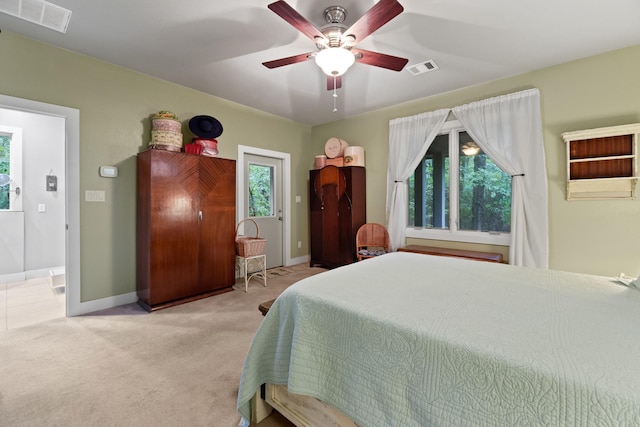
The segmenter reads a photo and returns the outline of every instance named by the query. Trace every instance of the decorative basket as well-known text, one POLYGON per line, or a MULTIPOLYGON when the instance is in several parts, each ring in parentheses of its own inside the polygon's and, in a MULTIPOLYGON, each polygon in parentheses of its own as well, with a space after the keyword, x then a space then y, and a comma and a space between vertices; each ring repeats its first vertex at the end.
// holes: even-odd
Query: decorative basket
POLYGON ((237 255, 243 257, 248 257, 260 255, 264 254, 264 250, 267 240, 259 237, 259 229, 258 225, 253 219, 248 218, 240 221, 236 228, 236 236, 235 238, 237 255), (238 236, 238 232, 240 225, 245 221, 249 221, 253 222, 256 228, 256 237, 238 236))

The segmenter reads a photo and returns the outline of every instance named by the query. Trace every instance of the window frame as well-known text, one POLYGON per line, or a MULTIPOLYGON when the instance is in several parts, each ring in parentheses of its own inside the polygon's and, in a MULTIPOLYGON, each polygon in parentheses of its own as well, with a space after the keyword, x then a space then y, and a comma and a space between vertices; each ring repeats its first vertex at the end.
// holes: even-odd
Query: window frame
MULTIPOLYGON (((417 227, 407 226, 405 232, 407 238, 413 238, 459 242, 468 243, 487 244, 499 246, 509 246, 511 239, 510 233, 500 232, 458 230, 459 217, 459 132, 468 132, 458 120, 448 120, 443 126, 437 135, 449 135, 449 220, 448 229, 437 229, 425 227, 417 227)), ((404 183, 408 186, 408 182, 404 183)))
POLYGON ((0 212, 18 212, 23 211, 23 198, 21 193, 16 194, 16 188, 20 188, 21 192, 23 185, 23 169, 22 165, 23 151, 23 141, 22 128, 12 127, 0 125, 0 134, 9 137, 10 141, 10 173, 11 181, 9 185, 9 209, 0 209, 0 212))
MULTIPOLYGON (((271 165, 259 162, 249 161, 247 168, 247 184, 248 188, 247 195, 248 198, 250 193, 251 177, 251 166, 262 167, 268 168, 269 170, 270 203, 269 208, 270 212, 269 215, 257 216, 251 216, 248 210, 247 215, 250 218, 276 218, 276 197, 279 197, 276 193, 275 176, 275 168, 271 165)), ((250 209, 251 202, 247 199, 247 205, 250 209)))

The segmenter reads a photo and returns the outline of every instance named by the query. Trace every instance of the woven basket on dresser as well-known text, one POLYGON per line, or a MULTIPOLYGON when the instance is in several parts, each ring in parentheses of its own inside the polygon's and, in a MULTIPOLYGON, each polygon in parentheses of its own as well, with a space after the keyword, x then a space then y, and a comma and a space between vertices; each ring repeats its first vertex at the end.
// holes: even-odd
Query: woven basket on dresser
POLYGON ((258 225, 253 219, 248 218, 240 221, 236 228, 236 239, 235 237, 237 255, 241 257, 250 257, 264 254, 264 250, 267 240, 264 238, 259 237, 259 229, 258 225), (249 221, 253 222, 256 228, 256 237, 242 236, 238 236, 238 232, 240 225, 245 221, 249 221))

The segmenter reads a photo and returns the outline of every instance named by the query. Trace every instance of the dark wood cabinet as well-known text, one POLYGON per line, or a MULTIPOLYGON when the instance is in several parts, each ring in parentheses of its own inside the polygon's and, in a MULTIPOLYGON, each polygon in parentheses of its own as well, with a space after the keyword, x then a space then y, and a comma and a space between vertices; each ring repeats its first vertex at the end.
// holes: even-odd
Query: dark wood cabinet
POLYGON ((137 155, 137 291, 140 304, 149 311, 231 290, 235 280, 235 204, 236 162, 232 160, 150 149, 137 155))
POLYGON ((327 166, 323 168, 310 171, 310 239, 311 253, 310 266, 319 265, 331 268, 352 263, 357 260, 355 240, 357 231, 366 221, 366 179, 364 167, 345 167, 327 166))

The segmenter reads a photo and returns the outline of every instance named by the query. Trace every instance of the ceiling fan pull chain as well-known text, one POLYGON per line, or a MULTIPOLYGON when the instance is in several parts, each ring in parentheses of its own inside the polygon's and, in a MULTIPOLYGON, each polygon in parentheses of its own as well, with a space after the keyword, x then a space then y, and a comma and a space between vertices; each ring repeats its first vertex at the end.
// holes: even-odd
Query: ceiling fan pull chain
POLYGON ((336 90, 337 92, 336 85, 336 77, 334 74, 333 79, 334 79, 333 90, 333 112, 337 112, 336 102, 337 96, 336 90))

